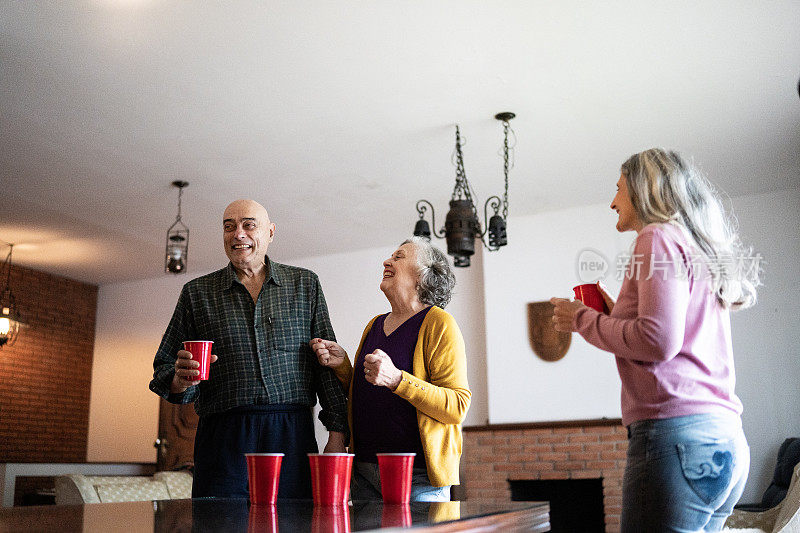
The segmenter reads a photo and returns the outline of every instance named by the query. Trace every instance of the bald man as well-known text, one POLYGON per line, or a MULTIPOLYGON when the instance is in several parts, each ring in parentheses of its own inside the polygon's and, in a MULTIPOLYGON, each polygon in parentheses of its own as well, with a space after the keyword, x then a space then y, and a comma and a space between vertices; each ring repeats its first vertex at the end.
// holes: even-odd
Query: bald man
POLYGON ((236 200, 223 213, 223 241, 229 264, 224 268, 186 283, 154 360, 154 376, 149 389, 172 403, 193 403, 200 419, 195 440, 193 497, 248 497, 245 452, 284 452, 278 496, 282 498, 311 498, 308 452, 318 452, 313 426, 312 409, 318 397, 322 408, 319 417, 330 433, 325 452, 344 452, 347 422, 345 393, 332 371, 319 364, 308 346, 311 338, 334 338, 323 291, 316 274, 308 270, 273 262, 266 253, 277 229, 264 207, 253 200, 236 200), (210 377, 206 382, 197 380, 199 366, 181 346, 185 340, 214 340, 210 377))

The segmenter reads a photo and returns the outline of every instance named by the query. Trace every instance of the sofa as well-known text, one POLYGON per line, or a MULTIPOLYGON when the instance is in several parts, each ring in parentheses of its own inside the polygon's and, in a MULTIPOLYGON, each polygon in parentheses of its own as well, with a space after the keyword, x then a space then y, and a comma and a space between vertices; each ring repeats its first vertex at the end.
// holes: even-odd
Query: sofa
POLYGON ((92 476, 77 474, 73 474, 58 476, 55 480, 55 504, 66 504, 105 503, 113 502, 191 498, 192 475, 184 471, 165 471, 155 473, 152 477, 144 476, 92 476))

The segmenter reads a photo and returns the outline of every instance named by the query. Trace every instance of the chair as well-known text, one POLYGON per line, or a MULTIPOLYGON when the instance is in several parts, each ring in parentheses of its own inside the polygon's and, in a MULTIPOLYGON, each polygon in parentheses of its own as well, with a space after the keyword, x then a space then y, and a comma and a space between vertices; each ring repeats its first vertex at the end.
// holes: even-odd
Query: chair
POLYGON ((748 511, 741 509, 735 509, 725 523, 726 529, 743 528, 751 528, 773 533, 800 533, 800 462, 794 468, 786 496, 778 505, 765 511, 748 511))

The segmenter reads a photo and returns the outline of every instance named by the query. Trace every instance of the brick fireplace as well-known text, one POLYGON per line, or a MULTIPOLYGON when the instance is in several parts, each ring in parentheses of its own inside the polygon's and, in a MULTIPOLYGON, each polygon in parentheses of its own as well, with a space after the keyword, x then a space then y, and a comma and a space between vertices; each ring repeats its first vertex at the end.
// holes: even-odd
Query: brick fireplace
POLYGON ((467 498, 510 498, 509 480, 541 480, 602 479, 602 492, 606 531, 618 533, 622 498, 621 492, 627 445, 626 431, 619 419, 602 419, 564 422, 494 425, 464 428, 464 440, 462 460, 462 476, 467 498))

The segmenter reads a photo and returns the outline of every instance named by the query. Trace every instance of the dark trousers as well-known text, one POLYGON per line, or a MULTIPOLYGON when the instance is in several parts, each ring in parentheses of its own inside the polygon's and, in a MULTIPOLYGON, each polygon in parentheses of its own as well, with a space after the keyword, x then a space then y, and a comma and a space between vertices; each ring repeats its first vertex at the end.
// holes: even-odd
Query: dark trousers
POLYGON ((248 498, 248 485, 245 453, 285 453, 281 467, 278 498, 311 499, 311 485, 309 463, 306 453, 318 453, 314 431, 311 407, 295 405, 260 405, 236 408, 222 413, 200 417, 195 440, 194 455, 195 466, 192 493, 192 497, 219 497, 248 498))

